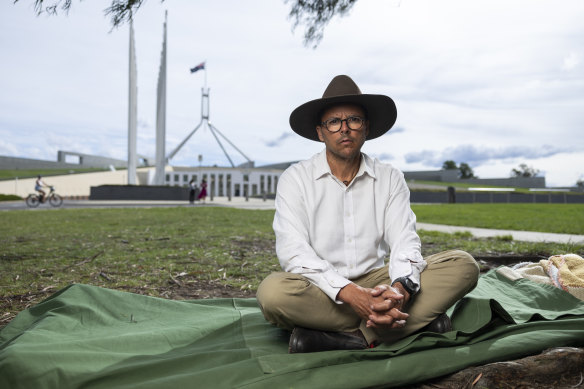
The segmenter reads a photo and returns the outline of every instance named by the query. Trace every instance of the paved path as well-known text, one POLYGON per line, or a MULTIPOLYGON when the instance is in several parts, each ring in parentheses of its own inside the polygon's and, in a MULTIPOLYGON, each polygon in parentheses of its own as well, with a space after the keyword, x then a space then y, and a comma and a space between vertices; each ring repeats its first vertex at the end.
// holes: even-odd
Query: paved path
MULTIPOLYGON (((130 200, 110 201, 88 200, 65 200, 63 204, 64 208, 114 208, 118 207, 125 208, 150 207, 203 207, 216 206, 231 207, 243 209, 266 210, 274 209, 274 200, 266 200, 251 198, 247 201, 241 197, 233 197, 230 202, 227 197, 215 197, 213 201, 208 200, 204 203, 195 202, 194 206, 185 201, 140 201, 130 200)), ((584 235, 577 235, 523 231, 487 229, 483 228, 463 227, 423 223, 417 223, 417 229, 422 230, 429 230, 450 233, 467 231, 480 238, 510 235, 516 241, 541 242, 572 243, 584 244, 584 235)), ((0 202, 0 210, 28 209, 23 201, 15 202, 0 202)), ((51 209, 51 205, 43 204, 35 209, 51 209)))
POLYGON ((423 223, 417 223, 417 230, 423 230, 438 231, 447 233, 462 232, 469 231, 473 236, 481 238, 511 235, 513 239, 518 241, 537 242, 573 243, 584 244, 584 235, 563 234, 525 231, 487 229, 483 228, 465 227, 454 226, 423 223))

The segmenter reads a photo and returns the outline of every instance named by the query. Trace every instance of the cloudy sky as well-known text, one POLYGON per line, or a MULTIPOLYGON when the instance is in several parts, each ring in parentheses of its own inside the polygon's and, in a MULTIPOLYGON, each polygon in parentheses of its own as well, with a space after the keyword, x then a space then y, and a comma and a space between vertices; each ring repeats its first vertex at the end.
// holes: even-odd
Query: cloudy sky
MULTIPOLYGON (((205 72, 190 73, 188 69, 206 60, 206 77, 210 92, 211 123, 258 165, 304 159, 321 150, 323 145, 296 136, 287 125, 290 112, 298 105, 321 96, 329 81, 337 74, 349 74, 365 93, 387 94, 395 100, 399 112, 396 126, 386 135, 365 144, 364 151, 403 170, 439 169, 445 160, 468 163, 480 178, 505 177, 521 162, 540 170, 549 186, 569 186, 584 176, 584 2, 580 0, 443 0, 359 0, 347 17, 333 19, 317 49, 303 46, 303 27, 293 31, 288 15, 290 5, 278 0, 236 1, 149 0, 134 17, 138 79, 138 154, 155 156, 156 91, 165 10, 168 10, 167 152, 173 149, 201 122, 201 90, 205 81, 205 72)), ((36 17, 30 0, 0 2, 0 155, 56 160, 58 150, 74 151, 123 159, 127 158, 128 84, 128 25, 113 30, 104 12, 109 0, 75 1, 68 15, 36 17)), ((197 156, 202 155, 204 165, 229 165, 209 130, 200 129, 170 163, 176 166, 198 165, 197 156)), ((235 164, 246 161, 236 150, 226 147, 235 164)))

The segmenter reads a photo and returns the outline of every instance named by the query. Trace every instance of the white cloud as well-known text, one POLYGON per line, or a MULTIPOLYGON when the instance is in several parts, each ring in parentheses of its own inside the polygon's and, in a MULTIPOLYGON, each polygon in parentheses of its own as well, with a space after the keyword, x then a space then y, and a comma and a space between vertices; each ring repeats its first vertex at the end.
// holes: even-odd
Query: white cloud
POLYGON ((428 166, 433 166, 440 167, 447 160, 453 160, 458 163, 465 162, 473 166, 479 166, 486 163, 497 160, 504 161, 520 161, 523 159, 530 160, 549 157, 563 153, 572 153, 576 151, 572 148, 564 148, 548 145, 544 145, 540 147, 513 146, 493 148, 494 147, 477 146, 469 144, 465 144, 452 147, 440 151, 430 150, 423 150, 409 153, 405 155, 406 163, 422 163, 428 166))
POLYGON ((11 156, 17 156, 18 152, 17 147, 13 144, 3 139, 0 139, 0 155, 11 156))
MULTIPOLYGON (((216 2, 145 2, 135 17, 136 47, 138 75, 138 154, 154 155, 156 91, 164 15, 168 8, 167 152, 173 149, 200 121, 200 102, 205 73, 190 74, 188 69, 206 59, 207 81, 210 88, 212 121, 233 143, 259 164, 304 159, 323 148, 322 144, 297 137, 288 126, 289 113, 298 105, 321 96, 329 80, 336 74, 350 74, 365 93, 388 93, 398 105, 398 120, 392 132, 365 145, 366 152, 384 157, 403 170, 422 168, 455 150, 462 158, 475 152, 481 175, 507 174, 519 158, 531 158, 546 175, 548 182, 569 185, 573 178, 563 171, 579 174, 576 167, 561 168, 565 154, 577 161, 584 153, 584 139, 580 134, 584 116, 584 71, 580 47, 584 34, 584 3, 579 0, 554 1, 452 0, 358 1, 349 16, 334 19, 325 31, 324 39, 316 51, 302 46, 302 27, 292 34, 287 5, 283 1, 242 3, 234 0, 216 2), (540 154, 546 150, 557 150, 557 154, 540 154)), ((4 60, 0 80, 0 153, 55 160, 57 149, 101 154, 121 159, 127 154, 128 27, 112 30, 103 12, 111 0, 97 0, 90 2, 75 2, 68 16, 36 17, 28 2, 0 3, 0 47, 4 60)), ((172 163, 198 165, 197 155, 204 154, 204 164, 229 164, 222 151, 209 133, 197 133, 172 163)))
POLYGON ((284 132, 278 137, 274 139, 267 141, 264 142, 267 147, 277 147, 281 146, 284 141, 289 138, 294 136, 296 135, 292 132, 284 132))
POLYGON ((573 51, 569 53, 567 57, 565 57, 563 62, 562 69, 568 71, 572 70, 578 66, 581 62, 581 58, 582 56, 578 53, 573 51))

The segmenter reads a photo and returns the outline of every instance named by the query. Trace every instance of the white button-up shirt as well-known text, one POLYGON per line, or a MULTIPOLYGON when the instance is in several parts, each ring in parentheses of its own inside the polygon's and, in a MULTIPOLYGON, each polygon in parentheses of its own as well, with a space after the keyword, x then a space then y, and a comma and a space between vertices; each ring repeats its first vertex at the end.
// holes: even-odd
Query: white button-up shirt
POLYGON ((360 169, 348 187, 332 174, 324 150, 310 159, 290 166, 279 178, 275 204, 276 210, 273 226, 276 236, 276 251, 283 271, 301 274, 321 289, 335 302, 339 290, 356 278, 384 265, 384 258, 390 252, 389 276, 393 280, 406 276, 419 285, 420 273, 427 265, 421 254, 421 243, 415 229, 416 219, 409 202, 410 193, 403 176, 398 169, 362 154, 360 169))

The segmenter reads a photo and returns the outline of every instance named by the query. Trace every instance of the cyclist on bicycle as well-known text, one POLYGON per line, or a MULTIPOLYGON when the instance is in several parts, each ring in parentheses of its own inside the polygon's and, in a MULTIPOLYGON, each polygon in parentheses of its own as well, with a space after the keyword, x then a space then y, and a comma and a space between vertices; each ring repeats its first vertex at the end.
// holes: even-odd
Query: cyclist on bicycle
POLYGON ((46 193, 42 188, 45 187, 49 187, 42 179, 41 175, 38 175, 37 179, 35 182, 35 190, 40 193, 40 202, 44 204, 46 193))

